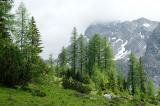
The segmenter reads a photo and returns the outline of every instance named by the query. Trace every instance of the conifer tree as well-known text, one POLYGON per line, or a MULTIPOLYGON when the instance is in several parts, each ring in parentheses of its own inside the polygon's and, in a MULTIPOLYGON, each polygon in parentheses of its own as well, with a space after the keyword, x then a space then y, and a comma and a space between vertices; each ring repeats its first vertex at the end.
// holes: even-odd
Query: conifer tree
POLYGON ((29 19, 29 15, 27 10, 23 2, 19 5, 19 6, 16 12, 15 19, 15 26, 14 24, 15 30, 15 34, 14 34, 16 39, 16 43, 20 48, 22 53, 23 52, 25 51, 23 49, 25 48, 27 41, 28 43, 27 39, 28 41, 27 36, 28 27, 29 19))
POLYGON ((28 64, 30 64, 29 68, 30 66, 30 68, 32 80, 36 75, 37 77, 39 73, 40 74, 42 70, 39 69, 39 62, 42 62, 40 57, 39 56, 39 55, 42 51, 43 46, 42 48, 41 43, 42 45, 41 40, 40 36, 41 38, 41 36, 36 24, 34 17, 32 16, 30 21, 29 24, 28 28, 27 35, 26 35, 28 39, 27 46, 26 44, 27 48, 27 52, 29 56, 28 57, 28 64))
POLYGON ((147 95, 149 98, 153 98, 155 94, 155 90, 153 81, 151 80, 150 80, 147 85, 148 85, 147 88, 147 95))
POLYGON ((129 57, 130 58, 129 61, 129 67, 128 78, 127 83, 128 81, 128 89, 130 90, 131 88, 131 94, 134 95, 135 95, 136 91, 137 83, 136 84, 137 80, 138 77, 136 76, 137 70, 137 60, 134 54, 132 52, 129 57))
POLYGON ((139 63, 139 67, 138 71, 139 69, 140 82, 140 88, 142 94, 143 92, 143 95, 142 96, 146 94, 146 80, 147 80, 144 70, 143 62, 141 57, 140 56, 139 63))
POLYGON ((70 50, 71 48, 70 53, 70 59, 71 69, 73 72, 73 74, 76 74, 77 68, 77 39, 78 33, 77 35, 77 30, 74 26, 72 34, 73 36, 71 38, 71 46, 70 50))
POLYGON ((34 56, 38 56, 40 52, 41 53, 42 52, 42 48, 44 48, 40 45, 42 44, 41 41, 41 37, 40 39, 41 36, 36 24, 34 17, 32 15, 31 21, 29 27, 29 32, 30 36, 29 34, 30 38, 29 36, 31 47, 32 45, 32 53, 34 56))
POLYGON ((88 47, 89 45, 88 50, 89 48, 88 53, 89 51, 88 55, 89 54, 88 60, 89 58, 88 63, 88 67, 89 69, 87 70, 91 71, 89 73, 90 76, 93 72, 92 73, 93 69, 93 68, 96 63, 99 68, 101 67, 101 51, 102 47, 101 49, 101 43, 102 39, 101 39, 99 34, 95 34, 93 37, 93 38, 90 39, 89 43, 88 47))
POLYGON ((86 62, 85 57, 85 48, 84 35, 83 37, 82 33, 78 39, 78 48, 79 46, 78 51, 78 65, 80 69, 79 68, 81 75, 83 72, 84 70, 85 72, 85 60, 86 62))
POLYGON ((50 68, 53 69, 54 61, 53 55, 51 54, 50 53, 47 63, 48 63, 50 68))
POLYGON ((124 89, 124 82, 125 78, 122 73, 119 73, 117 77, 117 84, 119 91, 123 91, 124 89))
POLYGON ((1 0, 0 3, 0 83, 2 83, 9 86, 12 86, 20 83, 19 77, 20 69, 19 69, 21 62, 20 63, 20 58, 19 49, 13 44, 11 36, 13 24, 12 25, 13 20, 13 16, 10 12, 12 8, 12 5, 13 1, 11 0, 1 0))
POLYGON ((102 50, 103 55, 103 59, 101 60, 103 60, 102 65, 103 63, 103 68, 106 72, 108 69, 108 71, 113 68, 114 68, 114 64, 113 55, 112 51, 106 38, 106 36, 103 40, 104 44, 103 51, 102 50))
POLYGON ((113 56, 112 49, 111 49, 106 37, 102 39, 101 44, 101 49, 100 53, 101 57, 101 67, 102 69, 105 73, 108 78, 109 82, 109 88, 112 88, 110 89, 115 90, 117 85, 116 86, 116 82, 117 84, 116 79, 117 81, 116 77, 117 75, 115 65, 113 58, 113 56))
POLYGON ((109 83, 109 89, 112 89, 110 90, 115 91, 117 86, 116 75, 116 70, 115 69, 111 69, 110 71, 109 69, 108 75, 109 79, 108 77, 109 83))
POLYGON ((15 29, 14 34, 15 38, 15 42, 20 49, 22 62, 21 64, 22 64, 20 68, 21 68, 21 80, 22 80, 24 84, 30 81, 32 77, 31 66, 32 68, 31 63, 31 49, 29 35, 28 36, 29 28, 29 17, 28 12, 24 4, 25 3, 21 3, 18 8, 15 15, 15 26, 14 24, 15 29))
POLYGON ((58 59, 58 63, 62 70, 60 71, 64 71, 62 72, 66 71, 67 66, 66 68, 67 64, 67 52, 65 48, 63 47, 60 54, 59 53, 58 59))

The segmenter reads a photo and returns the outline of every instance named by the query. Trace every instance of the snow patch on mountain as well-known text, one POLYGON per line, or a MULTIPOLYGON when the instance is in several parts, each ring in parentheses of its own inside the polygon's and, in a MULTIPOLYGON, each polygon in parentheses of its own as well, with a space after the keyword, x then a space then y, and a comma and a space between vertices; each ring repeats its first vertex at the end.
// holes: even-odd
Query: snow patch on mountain
POLYGON ((118 39, 114 42, 116 43, 120 41, 123 42, 123 40, 122 39, 118 39))
POLYGON ((146 27, 150 27, 150 24, 146 23, 144 23, 143 26, 146 27))
POLYGON ((126 39, 125 43, 122 39, 118 39, 117 41, 122 41, 121 47, 120 47, 118 52, 115 56, 115 59, 113 60, 118 60, 123 58, 129 54, 130 54, 130 51, 126 50, 125 47, 127 45, 128 41, 126 39), (124 42, 124 43, 123 44, 123 42, 124 42))
POLYGON ((112 40, 115 40, 116 38, 117 37, 113 37, 112 40))
POLYGON ((140 32, 139 34, 142 40, 143 39, 144 39, 145 36, 140 32))

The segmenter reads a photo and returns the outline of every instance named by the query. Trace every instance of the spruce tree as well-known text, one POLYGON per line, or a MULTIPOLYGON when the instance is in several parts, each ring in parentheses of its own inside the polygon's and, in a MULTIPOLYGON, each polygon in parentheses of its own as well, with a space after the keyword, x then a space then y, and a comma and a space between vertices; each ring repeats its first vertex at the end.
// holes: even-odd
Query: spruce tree
POLYGON ((37 76, 41 73, 42 73, 43 70, 40 71, 39 68, 39 62, 42 62, 40 57, 39 55, 42 51, 43 46, 42 48, 41 43, 42 45, 41 40, 41 36, 36 24, 34 17, 32 16, 30 21, 29 24, 29 28, 27 32, 27 36, 28 40, 27 45, 28 49, 27 47, 27 52, 29 56, 28 59, 28 64, 30 64, 29 68, 30 66, 31 75, 32 79, 36 76, 37 76))
POLYGON ((20 69, 19 69, 21 62, 20 63, 20 58, 19 49, 13 44, 11 34, 12 36, 12 31, 13 23, 12 25, 13 20, 13 16, 10 12, 12 8, 12 5, 13 1, 11 0, 1 0, 0 3, 0 83, 10 86, 13 86, 17 84, 20 84, 19 73, 20 73, 20 69))
POLYGON ((42 52, 42 48, 44 48, 40 45, 42 44, 41 41, 41 36, 36 24, 34 17, 32 15, 31 21, 29 25, 29 30, 28 35, 29 33, 28 37, 29 35, 30 42, 32 49, 32 55, 34 56, 38 56, 40 52, 41 53, 42 52))

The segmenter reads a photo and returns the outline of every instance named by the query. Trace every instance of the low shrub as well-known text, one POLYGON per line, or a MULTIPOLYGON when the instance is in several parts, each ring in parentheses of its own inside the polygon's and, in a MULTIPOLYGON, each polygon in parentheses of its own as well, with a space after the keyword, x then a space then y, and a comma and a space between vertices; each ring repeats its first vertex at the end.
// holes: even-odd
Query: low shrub
POLYGON ((75 80, 81 82, 85 84, 90 84, 91 80, 88 74, 86 73, 79 73, 81 72, 74 73, 70 70, 69 70, 65 72, 64 71, 63 76, 68 79, 71 77, 75 80))
POLYGON ((62 84, 65 89, 72 89, 77 91, 81 93, 89 94, 91 92, 91 88, 89 86, 85 85, 82 83, 78 81, 76 81, 71 78, 67 79, 65 78, 64 77, 63 82, 62 84))
POLYGON ((45 97, 47 95, 45 93, 39 90, 32 90, 31 93, 33 96, 45 97))
POLYGON ((47 95, 45 93, 41 91, 36 89, 32 89, 27 87, 23 87, 22 90, 29 92, 34 96, 45 97, 47 95))

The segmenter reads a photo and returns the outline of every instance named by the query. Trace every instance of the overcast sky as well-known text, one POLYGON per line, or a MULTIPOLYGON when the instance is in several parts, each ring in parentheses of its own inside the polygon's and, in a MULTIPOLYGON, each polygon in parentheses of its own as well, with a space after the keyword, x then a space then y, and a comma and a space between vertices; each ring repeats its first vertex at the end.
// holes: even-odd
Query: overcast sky
POLYGON ((42 37, 44 49, 43 53, 41 55, 45 58, 47 58, 49 54, 53 54, 54 57, 57 57, 57 55, 60 51, 62 46, 67 46, 69 43, 72 30, 75 25, 79 33, 84 33, 84 32, 88 25, 98 22, 106 22, 115 20, 119 20, 123 21, 126 20, 130 20, 138 18, 143 17, 153 20, 160 21, 160 0, 13 0, 15 1, 15 5, 14 10, 19 4, 19 3, 23 1, 29 11, 29 13, 35 17, 36 21, 42 35, 42 37))

